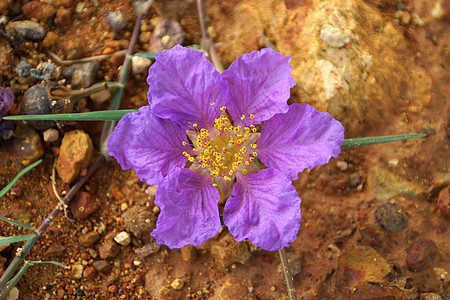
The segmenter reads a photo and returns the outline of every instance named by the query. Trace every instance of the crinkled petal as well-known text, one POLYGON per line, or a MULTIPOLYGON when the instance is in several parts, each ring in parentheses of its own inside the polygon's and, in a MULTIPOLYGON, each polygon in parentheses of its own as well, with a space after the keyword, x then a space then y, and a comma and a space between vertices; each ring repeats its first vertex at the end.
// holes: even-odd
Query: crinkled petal
POLYGON ((124 170, 131 168, 135 170, 137 175, 141 181, 145 181, 149 184, 157 184, 172 171, 178 168, 183 168, 188 159, 181 152, 190 150, 189 145, 182 145, 182 142, 187 140, 185 132, 178 124, 169 120, 161 119, 153 115, 149 106, 140 107, 139 111, 127 114, 120 120, 113 132, 108 142, 108 150, 110 154, 115 157, 124 170))
POLYGON ((292 66, 289 64, 290 56, 284 57, 279 53, 274 52, 272 49, 263 49, 260 51, 254 51, 250 53, 239 56, 235 62, 226 70, 222 74, 227 80, 229 85, 230 99, 230 103, 227 108, 235 123, 247 125, 258 124, 271 118, 274 114, 287 112, 288 108, 287 101, 290 96, 290 89, 296 84, 292 77, 292 66), (243 114, 246 116, 243 122, 240 121, 243 114), (250 113, 254 115, 254 119, 249 118, 250 113))
POLYGON ((223 218, 226 225, 237 241, 247 238, 254 244, 268 251, 278 250, 288 246, 288 244, 296 239, 300 224, 301 217, 300 206, 301 201, 297 193, 290 180, 278 170, 269 168, 261 170, 257 174, 241 175, 237 176, 237 181, 225 205, 223 218))
POLYGON ((214 121, 220 114, 220 108, 227 105, 229 97, 227 83, 215 69, 213 65, 205 58, 203 53, 177 45, 170 50, 166 50, 161 53, 156 55, 156 62, 151 66, 147 80, 149 85, 148 98, 153 111, 158 117, 172 120, 186 127, 196 123, 201 128, 211 128, 214 121))
POLYGON ((292 104, 288 112, 283 114, 278 114, 263 124, 261 135, 258 141, 256 150, 258 157, 266 166, 277 169, 284 173, 289 179, 294 180, 298 178, 298 173, 302 171, 306 168, 314 168, 315 166, 327 163, 331 157, 336 157, 342 152, 340 148, 344 140, 344 129, 341 123, 333 118, 329 113, 323 113, 318 111, 312 106, 305 104, 292 104))
POLYGON ((158 187, 156 195, 155 202, 161 210, 156 225, 156 229, 150 234, 156 239, 159 244, 164 244, 172 248, 179 248, 189 244, 196 246, 200 246, 203 242, 217 234, 221 226, 218 208, 218 203, 220 196, 218 191, 212 184, 209 177, 197 174, 187 169, 180 169, 167 177, 158 187))

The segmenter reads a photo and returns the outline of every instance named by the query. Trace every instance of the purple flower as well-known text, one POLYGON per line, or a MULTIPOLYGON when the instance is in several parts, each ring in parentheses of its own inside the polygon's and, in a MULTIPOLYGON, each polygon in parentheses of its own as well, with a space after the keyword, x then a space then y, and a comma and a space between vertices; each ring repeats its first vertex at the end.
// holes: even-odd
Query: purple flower
POLYGON ((337 157, 344 139, 344 128, 327 113, 322 113, 307 104, 287 104, 291 89, 295 84, 291 74, 290 57, 284 57, 268 48, 240 56, 227 70, 220 74, 202 53, 178 46, 158 54, 147 79, 150 86, 148 93, 149 105, 123 117, 115 129, 108 143, 109 153, 115 157, 123 169, 133 168, 140 179, 150 184, 159 184, 155 201, 161 210, 155 229, 151 235, 161 244, 176 248, 189 244, 197 246, 215 235, 221 227, 219 211, 223 214, 223 221, 237 241, 248 239, 254 244, 266 250, 275 250, 283 248, 296 239, 301 220, 300 205, 301 201, 291 181, 297 179, 299 171, 329 162, 330 157, 337 157))

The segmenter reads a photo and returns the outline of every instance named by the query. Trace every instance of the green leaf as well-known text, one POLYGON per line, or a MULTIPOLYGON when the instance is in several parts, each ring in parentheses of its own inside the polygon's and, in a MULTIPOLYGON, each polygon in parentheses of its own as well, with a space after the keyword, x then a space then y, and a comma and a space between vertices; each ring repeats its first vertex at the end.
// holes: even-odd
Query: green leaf
POLYGON ((63 264, 56 261, 25 261, 31 264, 53 264, 60 267, 67 269, 69 269, 69 267, 63 264))
POLYGON ((34 228, 30 225, 14 220, 6 218, 2 216, 0 216, 0 219, 12 224, 15 225, 26 228, 32 230, 34 230, 34 228))
POLYGON ((420 134, 409 134, 395 135, 387 136, 367 137, 361 138, 345 139, 343 145, 342 143, 341 149, 345 149, 350 148, 366 146, 378 144, 387 143, 398 141, 400 141, 417 138, 425 137, 427 135, 422 133, 420 134))
POLYGON ((35 167, 41 163, 42 163, 42 159, 39 160, 28 166, 19 172, 11 182, 4 188, 0 191, 0 197, 1 197, 8 192, 21 176, 22 176, 35 167))
POLYGON ((140 52, 142 53, 137 53, 132 56, 138 57, 141 57, 150 59, 154 59, 157 52, 140 52))
POLYGON ((138 110, 127 109, 129 110, 118 110, 112 111, 108 110, 104 111, 100 111, 81 113, 54 114, 32 115, 25 115, 7 116, 3 119, 10 120, 47 120, 70 121, 117 121, 121 119, 125 114, 133 112, 138 110))
POLYGON ((24 235, 8 237, 4 237, 0 238, 0 246, 12 243, 14 243, 26 240, 33 237, 37 234, 31 234, 29 235, 24 235))

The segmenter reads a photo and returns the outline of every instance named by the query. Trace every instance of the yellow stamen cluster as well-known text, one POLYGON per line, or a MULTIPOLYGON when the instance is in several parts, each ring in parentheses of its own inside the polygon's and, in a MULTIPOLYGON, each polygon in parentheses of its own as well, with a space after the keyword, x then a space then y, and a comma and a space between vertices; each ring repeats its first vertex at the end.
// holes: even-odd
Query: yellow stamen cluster
MULTIPOLYGON (((188 152, 183 152, 190 162, 195 162, 200 164, 202 168, 207 169, 212 177, 221 176, 227 181, 231 181, 233 175, 240 170, 243 174, 247 174, 246 166, 249 166, 251 161, 258 155, 254 150, 257 144, 248 144, 247 141, 251 138, 252 134, 258 130, 253 124, 247 127, 235 126, 230 122, 225 112, 227 107, 220 108, 223 112, 215 121, 211 131, 204 128, 197 130, 197 124, 191 125, 197 134, 196 140, 192 141, 194 145, 194 152, 199 154, 195 157, 191 156, 188 152), (252 151, 246 147, 250 147, 252 151)), ((242 120, 245 118, 245 114, 240 119, 242 120)), ((249 117, 253 119, 253 114, 249 117)))

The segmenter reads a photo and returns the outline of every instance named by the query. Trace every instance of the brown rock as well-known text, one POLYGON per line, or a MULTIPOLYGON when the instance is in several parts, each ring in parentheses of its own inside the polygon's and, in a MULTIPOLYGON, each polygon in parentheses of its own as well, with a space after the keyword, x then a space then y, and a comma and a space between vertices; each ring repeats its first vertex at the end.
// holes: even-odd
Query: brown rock
POLYGON ((48 249, 46 252, 46 257, 52 258, 53 257, 60 257, 64 255, 64 252, 65 248, 62 244, 58 242, 54 242, 48 249))
POLYGON ((25 17, 29 19, 30 18, 35 18, 39 20, 47 19, 54 15, 56 11, 54 7, 52 5, 37 1, 34 0, 29 2, 22 5, 22 12, 25 17))
POLYGON ((388 300, 405 299, 405 295, 401 289, 396 286, 387 283, 381 282, 374 282, 365 282, 358 285, 353 291, 350 299, 354 300, 359 299, 381 299, 388 300))
POLYGON ((103 273, 107 273, 111 272, 112 268, 112 264, 111 266, 106 260, 102 260, 98 261, 95 261, 93 264, 93 266, 98 272, 103 273))
POLYGON ((438 253, 438 248, 433 240, 423 238, 419 238, 414 242, 411 245, 407 250, 406 265, 407 263, 408 270, 415 272, 420 272, 425 270, 431 267, 437 257, 438 253))
POLYGON ((440 212, 443 216, 450 217, 450 196, 449 198, 450 190, 450 186, 448 186, 442 190, 441 191, 439 194, 438 199, 438 208, 440 212))
POLYGON ((362 226, 361 226, 359 230, 359 232, 361 236, 361 240, 362 244, 373 247, 378 248, 383 248, 385 244, 386 239, 386 235, 384 231, 379 227, 373 224, 366 224, 362 226))
POLYGON ((87 168, 93 156, 93 144, 91 139, 88 134, 80 130, 75 130, 65 134, 62 140, 60 150, 60 155, 57 160, 56 167, 58 174, 65 183, 71 183, 78 175, 81 168, 87 168))
POLYGON ((71 8, 72 7, 74 3, 73 2, 75 1, 71 0, 60 0, 60 4, 65 7, 67 8, 71 8))
POLYGON ((219 241, 213 241, 210 252, 215 259, 215 261, 225 267, 237 262, 243 264, 250 258, 251 254, 248 248, 248 244, 245 242, 239 242, 235 241, 234 237, 227 231, 219 241))
POLYGON ((161 51, 164 49, 169 49, 173 47, 177 44, 180 44, 184 41, 185 33, 179 23, 173 20, 166 19, 162 19, 156 26, 151 36, 150 43, 149 51, 153 52, 154 51, 161 51))
POLYGON ((292 90, 294 95, 292 99, 303 99, 321 111, 327 111, 344 124, 347 133, 354 133, 360 131, 366 126, 374 126, 399 113, 396 108, 412 103, 427 106, 431 99, 431 78, 424 70, 414 62, 413 52, 408 53, 411 44, 399 29, 383 16, 381 12, 367 1, 343 0, 310 1, 247 0, 217 11, 211 16, 212 20, 227 20, 223 22, 214 22, 217 35, 215 42, 221 43, 217 48, 223 64, 228 65, 240 55, 265 46, 265 39, 254 32, 264 32, 268 39, 275 44, 280 53, 292 55, 293 77, 297 84, 292 90), (333 31, 331 37, 344 42, 343 48, 337 48, 324 42, 320 37, 321 30, 327 24, 339 30, 333 31), (359 25, 364 19, 364 26, 359 25), (391 75, 394 68, 395 76, 391 75))
POLYGON ((196 252, 197 252, 195 247, 191 245, 186 245, 180 249, 181 253, 182 259, 187 262, 191 262, 194 261, 196 256, 196 252))
MULTIPOLYGON (((58 42, 58 35, 53 31, 48 31, 43 41, 43 46, 46 47, 50 47, 54 45, 58 42)), ((55 130, 56 129, 50 128, 51 129, 55 130)))
POLYGON ((99 207, 99 205, 89 193, 83 191, 78 193, 75 197, 75 199, 71 201, 70 206, 71 212, 74 218, 76 219, 80 219, 85 218, 96 211, 99 207))
POLYGON ((7 144, 7 148, 8 152, 12 154, 13 158, 18 160, 25 166, 26 166, 40 158, 45 152, 42 142, 41 138, 37 132, 32 128, 22 123, 20 123, 16 128, 15 134, 15 138, 8 140, 7 144))
POLYGON ((120 250, 120 247, 112 240, 107 240, 100 246, 99 250, 99 254, 102 259, 108 259, 113 258, 117 256, 120 250))
POLYGON ((64 26, 70 23, 71 19, 71 12, 69 9, 60 7, 56 13, 56 15, 54 19, 55 24, 59 26, 64 26))
POLYGON ((154 238, 149 236, 149 239, 148 239, 146 244, 139 248, 135 249, 135 251, 134 251, 137 255, 137 256, 141 258, 146 257, 154 253, 158 252, 161 246, 158 244, 154 238))
POLYGON ((83 277, 90 279, 94 278, 96 273, 96 269, 95 269, 92 267, 87 267, 83 272, 83 277))
POLYGON ((83 246, 87 248, 91 247, 97 243, 100 239, 100 235, 96 232, 88 232, 90 233, 82 234, 79 238, 79 243, 83 246))
POLYGON ((372 248, 367 246, 348 253, 346 253, 339 257, 336 279, 336 285, 341 288, 345 292, 353 290, 360 283, 368 281, 379 282, 390 272, 390 267, 382 256, 372 248))

